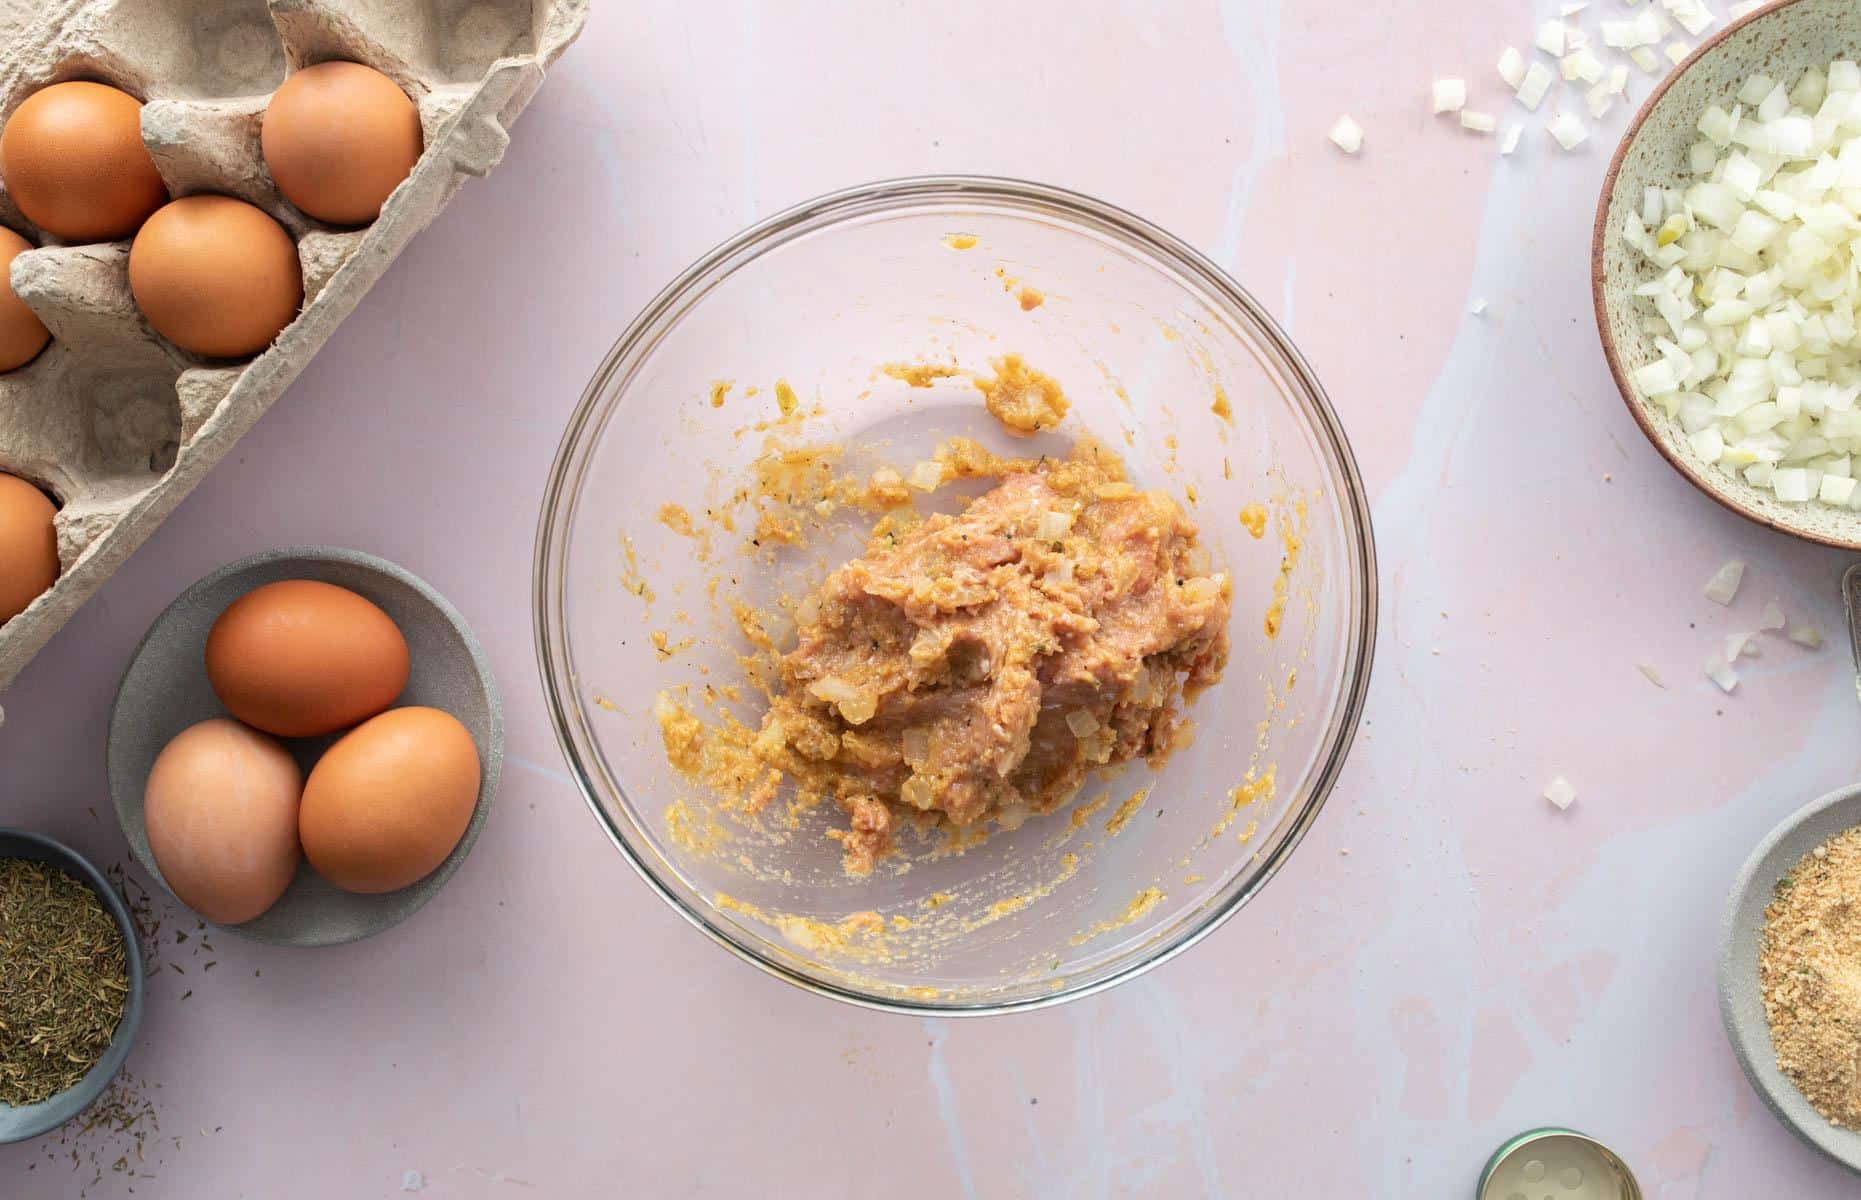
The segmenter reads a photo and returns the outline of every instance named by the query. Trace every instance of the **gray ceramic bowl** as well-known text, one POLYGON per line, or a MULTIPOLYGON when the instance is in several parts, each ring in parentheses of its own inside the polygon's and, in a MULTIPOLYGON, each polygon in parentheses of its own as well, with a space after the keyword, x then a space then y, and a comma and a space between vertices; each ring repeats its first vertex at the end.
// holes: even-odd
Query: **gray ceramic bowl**
MULTIPOLYGON (((213 622, 234 600, 261 585, 288 579, 312 579, 348 588, 376 604, 392 618, 408 642, 411 662, 409 685, 395 704, 429 706, 449 712, 463 723, 480 749, 482 785, 468 828, 451 855, 433 873, 405 889, 381 895, 357 895, 337 889, 303 863, 284 897, 261 917, 227 929, 263 942, 301 946, 331 945, 358 940, 393 926, 419 909, 446 883, 469 853, 485 821, 499 781, 503 748, 502 713, 494 681, 482 650, 460 614, 424 581, 392 563, 354 550, 302 546, 259 554, 222 567, 190 587, 155 620, 129 664, 112 709, 108 738, 108 776, 117 814, 135 857, 158 880, 162 878, 150 852, 143 819, 143 788, 157 754, 183 728, 226 713, 208 682, 204 666, 204 646, 213 622)), ((333 737, 287 741, 306 773, 333 737)))
POLYGON ((56 865, 90 887, 110 913, 125 941, 129 988, 124 1009, 111 1043, 97 1063, 73 1087, 40 1103, 22 1107, 0 1104, 0 1144, 18 1142, 50 1132, 84 1111, 100 1096, 124 1065, 137 1031, 143 1007, 144 973, 138 931, 122 898, 97 869, 75 852, 50 838, 21 830, 0 828, 0 858, 25 858, 56 865))
POLYGON ((1861 1133, 1834 1127, 1816 1111, 1777 1066, 1758 981, 1758 947, 1766 909, 1779 879, 1816 846, 1833 834, 1861 824, 1861 783, 1830 793, 1799 810, 1770 833, 1742 867, 1732 889, 1723 932, 1723 947, 1719 970, 1720 1007, 1733 1050, 1757 1092, 1776 1116, 1803 1140, 1851 1169, 1861 1172, 1861 1133))
POLYGON ((1658 357, 1649 335, 1641 330, 1632 291, 1653 272, 1619 236, 1626 215, 1639 210, 1645 187, 1687 178, 1687 150, 1698 138, 1696 120, 1710 103, 1724 103, 1755 72, 1793 81, 1810 66, 1825 66, 1836 58, 1861 58, 1861 5, 1852 0, 1783 0, 1734 22, 1707 39, 1654 89, 1628 128, 1606 175, 1592 237, 1592 279, 1595 314, 1610 369, 1631 413, 1655 447, 1682 474, 1714 500, 1751 520, 1807 540, 1861 550, 1861 513, 1815 504, 1786 504, 1739 478, 1708 465, 1691 449, 1678 422, 1644 399, 1632 382, 1632 370, 1658 357))

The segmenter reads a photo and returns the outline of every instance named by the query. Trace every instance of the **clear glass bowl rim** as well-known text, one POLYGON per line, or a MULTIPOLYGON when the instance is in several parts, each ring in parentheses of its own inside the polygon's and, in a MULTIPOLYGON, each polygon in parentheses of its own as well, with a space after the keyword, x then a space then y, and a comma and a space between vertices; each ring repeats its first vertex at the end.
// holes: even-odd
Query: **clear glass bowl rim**
MULTIPOLYGON (((831 192, 766 218, 708 251, 649 301, 609 349, 570 417, 549 474, 539 514, 533 560, 533 633, 539 674, 551 722, 569 770, 592 814, 637 874, 676 912, 738 958, 806 991, 869 1009, 922 1016, 981 1016, 1048 1007, 1096 993, 1143 974, 1202 940, 1237 912, 1275 875, 1315 821, 1342 769, 1360 723, 1370 680, 1377 630, 1378 580, 1370 504, 1348 439, 1324 389, 1299 349, 1260 303, 1222 268, 1183 240, 1121 208, 1068 189, 1014 178, 964 175, 928 175, 878 181, 831 192), (1036 996, 956 1004, 911 999, 827 982, 798 972, 739 941, 660 879, 602 802, 588 764, 596 752, 585 709, 574 700, 564 611, 567 532, 595 436, 606 426, 610 383, 632 373, 676 322, 706 291, 734 271, 800 235, 819 231, 847 219, 939 201, 986 201, 1077 222, 1167 262, 1239 312, 1280 355, 1297 385, 1297 396, 1340 487, 1346 522, 1355 538, 1355 569, 1361 585, 1343 651, 1347 673, 1341 704, 1328 715, 1320 766, 1286 836, 1198 922, 1117 970, 1036 996)), ((620 810, 632 824, 631 805, 617 782, 620 810)))

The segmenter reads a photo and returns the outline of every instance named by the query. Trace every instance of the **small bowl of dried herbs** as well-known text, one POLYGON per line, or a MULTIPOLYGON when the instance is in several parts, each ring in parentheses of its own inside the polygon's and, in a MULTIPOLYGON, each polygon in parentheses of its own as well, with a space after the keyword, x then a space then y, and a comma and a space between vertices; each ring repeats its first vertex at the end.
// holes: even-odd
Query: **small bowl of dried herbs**
POLYGON ((18 1142, 49 1132, 84 1111, 101 1095, 126 1060, 140 1019, 145 976, 137 929, 123 898, 96 868, 69 848, 49 838, 21 830, 0 828, 0 1143, 18 1142))

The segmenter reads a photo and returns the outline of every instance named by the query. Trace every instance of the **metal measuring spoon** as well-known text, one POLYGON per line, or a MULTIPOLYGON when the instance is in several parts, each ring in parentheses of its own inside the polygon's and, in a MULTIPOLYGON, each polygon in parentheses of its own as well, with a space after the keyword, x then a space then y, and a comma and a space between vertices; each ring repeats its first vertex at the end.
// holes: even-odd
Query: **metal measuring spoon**
POLYGON ((1849 567, 1843 576, 1841 586, 1852 650, 1856 668, 1856 686, 1857 698, 1861 701, 1861 562, 1849 567))

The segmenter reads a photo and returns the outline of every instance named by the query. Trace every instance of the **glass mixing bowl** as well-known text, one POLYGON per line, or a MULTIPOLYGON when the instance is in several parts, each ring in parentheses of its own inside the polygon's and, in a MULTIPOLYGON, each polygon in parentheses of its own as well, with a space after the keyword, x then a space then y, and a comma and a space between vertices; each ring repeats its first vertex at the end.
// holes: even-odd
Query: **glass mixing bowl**
MULTIPOLYGON (((1375 642, 1376 577, 1369 506, 1343 429, 1307 363, 1255 300, 1202 254, 1135 216, 1078 194, 1009 179, 938 177, 877 183, 826 196, 763 222, 707 255, 648 304, 607 355, 572 416, 546 488, 534 560, 535 632, 547 702, 567 761, 600 824, 645 880, 678 912, 738 956, 804 988, 858 1004, 919 1013, 988 1014, 1056 1003, 1130 978, 1206 936, 1272 878, 1319 812, 1355 735, 1375 642), (1157 771, 1139 763, 1087 785, 1070 805, 981 839, 910 838, 867 879, 848 878, 827 831, 845 823, 831 803, 790 817, 780 803, 751 821, 671 770, 654 699, 667 692, 709 720, 728 708, 753 730, 762 709, 738 658, 749 650, 729 611, 733 596, 774 613, 778 645, 797 599, 860 546, 866 521, 827 519, 804 550, 749 547, 756 515, 739 503, 733 532, 716 523, 769 445, 841 447, 855 475, 889 463, 905 473, 950 435, 971 436, 1002 454, 1060 453, 1087 430, 1121 452, 1138 487, 1166 489, 1200 522, 1214 565, 1233 577, 1232 658, 1223 679, 1188 708, 1195 736, 1157 771), (1012 352, 1063 384, 1073 408, 1058 432, 1009 439, 964 373, 915 388, 883 367, 930 362, 990 375, 992 360, 1012 352)), ((919 504, 949 511, 960 489, 945 487, 919 504)))

